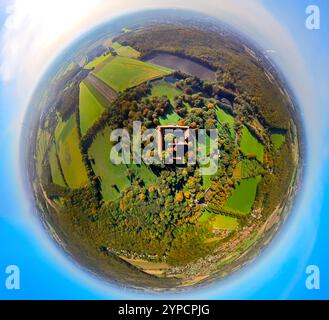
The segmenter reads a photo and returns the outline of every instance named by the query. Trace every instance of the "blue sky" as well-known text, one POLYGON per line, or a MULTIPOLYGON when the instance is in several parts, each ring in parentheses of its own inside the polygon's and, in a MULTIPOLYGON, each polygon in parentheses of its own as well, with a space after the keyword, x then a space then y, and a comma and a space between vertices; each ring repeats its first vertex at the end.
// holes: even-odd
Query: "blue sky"
MULTIPOLYGON (((305 182, 300 193, 300 198, 291 216, 276 238, 255 262, 234 276, 214 285, 203 291, 196 291, 180 296, 169 296, 168 298, 184 297, 219 299, 239 298, 248 299, 272 299, 329 298, 329 277, 328 273, 329 259, 326 246, 329 242, 329 215, 329 175, 328 130, 324 124, 329 115, 327 100, 329 81, 329 2, 324 0, 304 1, 265 0, 258 1, 294 40, 302 64, 288 70, 285 60, 290 61, 287 57, 293 53, 290 49, 285 52, 275 46, 278 39, 285 38, 280 34, 272 34, 272 38, 264 39, 256 38, 260 44, 273 43, 271 49, 278 49, 278 53, 272 57, 278 64, 292 86, 296 85, 296 92, 304 117, 309 155, 307 161, 305 182), (308 4, 317 4, 321 11, 321 29, 312 31, 305 29, 305 9, 308 4), (311 264, 319 265, 321 275, 321 289, 309 291, 305 286, 305 267, 311 264)), ((107 286, 90 277, 65 258, 53 245, 46 235, 41 231, 37 221, 28 211, 22 195, 17 167, 18 157, 15 147, 20 130, 17 124, 17 119, 21 119, 25 110, 20 106, 28 97, 31 92, 22 90, 21 78, 25 76, 20 69, 10 80, 0 82, 0 143, 2 154, 0 165, 0 298, 25 299, 68 299, 147 298, 148 296, 107 286), (12 264, 19 265, 21 272, 21 290, 11 291, 5 289, 5 267, 12 264)), ((1 1, 0 6, 0 25, 5 21, 5 5, 11 1, 1 1)), ((267 28, 266 19, 255 16, 267 28)), ((1 34, 6 31, 2 27, 1 34)))

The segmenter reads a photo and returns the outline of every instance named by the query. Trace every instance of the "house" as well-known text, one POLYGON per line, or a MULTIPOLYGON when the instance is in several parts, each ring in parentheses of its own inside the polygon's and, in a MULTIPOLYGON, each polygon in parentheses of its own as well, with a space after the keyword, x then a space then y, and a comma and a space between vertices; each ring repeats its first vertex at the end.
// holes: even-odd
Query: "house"
POLYGON ((187 126, 169 125, 165 125, 167 126, 159 126, 157 127, 158 149, 158 153, 160 158, 162 158, 162 155, 163 151, 173 151, 173 160, 177 162, 183 162, 183 159, 181 155, 177 155, 178 148, 179 146, 183 146, 185 148, 184 155, 187 150, 189 135, 189 129, 191 129, 187 126), (171 133, 175 134, 175 130, 182 130, 184 134, 184 141, 177 141, 177 138, 174 137, 173 141, 169 143, 166 144, 165 139, 166 135, 170 133, 171 133))

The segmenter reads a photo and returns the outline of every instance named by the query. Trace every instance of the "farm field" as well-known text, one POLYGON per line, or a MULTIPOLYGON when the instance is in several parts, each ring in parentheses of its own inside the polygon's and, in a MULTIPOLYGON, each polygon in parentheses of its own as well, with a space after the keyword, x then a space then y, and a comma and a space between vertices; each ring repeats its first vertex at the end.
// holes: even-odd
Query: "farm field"
POLYGON ((144 271, 144 272, 158 276, 161 276, 169 267, 169 265, 165 263, 161 262, 151 262, 146 260, 140 259, 134 259, 128 258, 124 256, 120 256, 120 258, 124 260, 134 266, 144 271))
POLYGON ((46 154, 46 153, 50 138, 50 134, 45 130, 40 128, 39 127, 37 139, 38 142, 37 147, 37 151, 36 155, 37 159, 37 172, 39 177, 41 177, 42 173, 43 161, 46 154))
POLYGON ((216 112, 218 121, 223 124, 225 123, 229 125, 231 135, 234 140, 235 137, 235 121, 234 117, 227 113, 222 109, 220 108, 216 108, 216 112))
POLYGON ((134 58, 136 59, 140 57, 140 52, 129 46, 124 46, 118 43, 119 42, 114 42, 111 47, 113 48, 118 55, 123 57, 134 58))
POLYGON ((166 96, 170 101, 173 106, 175 102, 174 100, 175 96, 182 94, 182 91, 178 89, 173 85, 164 80, 161 80, 153 85, 152 90, 152 96, 163 97, 161 96, 166 96))
POLYGON ((110 128, 108 127, 97 135, 93 143, 89 149, 89 158, 92 159, 92 165, 96 175, 100 176, 101 180, 102 195, 106 201, 113 201, 119 198, 122 191, 129 187, 130 183, 128 170, 130 169, 135 176, 139 176, 144 182, 147 187, 153 184, 155 185, 157 181, 157 177, 144 163, 140 165, 130 164, 132 165, 126 165, 122 164, 118 165, 113 164, 110 160, 110 156, 112 145, 110 141, 110 128))
POLYGON ((264 152, 264 146, 250 133, 249 129, 245 126, 243 126, 242 131, 242 135, 240 144, 240 148, 243 154, 247 156, 255 156, 258 161, 263 162, 264 152))
POLYGON ((226 230, 230 231, 235 230, 238 226, 239 224, 237 219, 232 217, 227 216, 218 214, 216 214, 214 218, 214 220, 213 225, 214 229, 226 230))
POLYGON ((102 193, 104 200, 108 201, 112 201, 118 199, 121 192, 131 184, 127 176, 127 167, 122 164, 118 165, 114 165, 110 160, 110 154, 112 146, 110 139, 110 129, 108 127, 98 134, 95 139, 89 150, 88 154, 90 159, 93 159, 92 164, 95 174, 101 178, 101 183, 102 193))
POLYGON ((79 142, 80 144, 76 122, 76 115, 74 114, 65 122, 60 121, 55 131, 57 150, 64 176, 66 181, 71 189, 80 188, 88 184, 88 179, 85 167, 83 162, 81 153, 79 147, 79 142))
POLYGON ((236 218, 231 217, 219 214, 217 214, 213 213, 208 210, 205 210, 201 217, 200 216, 199 222, 204 223, 210 223, 214 229, 225 230, 230 231, 234 230, 239 226, 238 219, 236 218))
POLYGON ((172 71, 164 68, 153 65, 137 60, 129 58, 117 56, 108 63, 100 70, 96 74, 98 77, 111 87, 118 92, 122 92, 127 89, 133 87, 142 83, 149 80, 154 79, 158 77, 170 74, 172 71))
POLYGON ((53 183, 63 187, 66 187, 65 181, 63 179, 59 166, 57 159, 56 152, 56 145, 53 143, 50 150, 49 157, 49 161, 51 170, 51 174, 53 183))
POLYGON ((91 70, 91 69, 95 68, 105 61, 112 56, 109 54, 105 55, 103 55, 95 59, 87 64, 84 68, 87 69, 91 70))
POLYGON ((271 137, 270 137, 273 144, 275 150, 279 150, 281 147, 285 142, 286 138, 284 134, 272 134, 271 137))
POLYGON ((88 130, 99 118, 105 109, 99 100, 95 96, 89 88, 89 86, 84 82, 80 83, 79 104, 80 126, 82 136, 86 134, 88 130))
POLYGON ((256 196, 258 183, 259 183, 262 177, 258 176, 254 178, 245 179, 241 180, 240 184, 233 191, 230 197, 224 206, 224 210, 234 214, 241 215, 247 215, 249 214, 255 200, 256 196))

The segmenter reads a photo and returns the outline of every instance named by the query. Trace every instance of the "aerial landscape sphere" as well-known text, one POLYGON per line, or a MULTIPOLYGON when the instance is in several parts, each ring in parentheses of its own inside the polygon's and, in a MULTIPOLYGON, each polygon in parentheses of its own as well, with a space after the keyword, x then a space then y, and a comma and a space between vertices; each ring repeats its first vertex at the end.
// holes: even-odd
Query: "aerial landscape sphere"
POLYGON ((25 120, 25 131, 21 140, 28 189, 35 209, 46 229, 57 244, 86 270, 106 281, 138 289, 164 291, 194 287, 227 277, 255 259, 272 239, 291 211, 301 176, 301 126, 297 108, 292 94, 280 71, 270 60, 266 52, 245 35, 215 19, 195 12, 163 10, 136 13, 109 21, 95 28, 72 43, 53 63, 44 76, 33 96, 25 120))

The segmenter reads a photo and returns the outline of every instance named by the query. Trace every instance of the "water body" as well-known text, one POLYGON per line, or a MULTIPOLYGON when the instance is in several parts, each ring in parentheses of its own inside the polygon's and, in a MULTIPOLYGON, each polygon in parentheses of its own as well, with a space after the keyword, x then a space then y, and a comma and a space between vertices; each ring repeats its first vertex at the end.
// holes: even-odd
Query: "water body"
POLYGON ((214 81, 216 80, 216 75, 214 71, 200 63, 195 62, 187 58, 183 58, 176 55, 165 53, 156 53, 151 59, 147 60, 147 62, 164 67, 172 69, 177 70, 190 75, 195 76, 203 80, 214 81))

